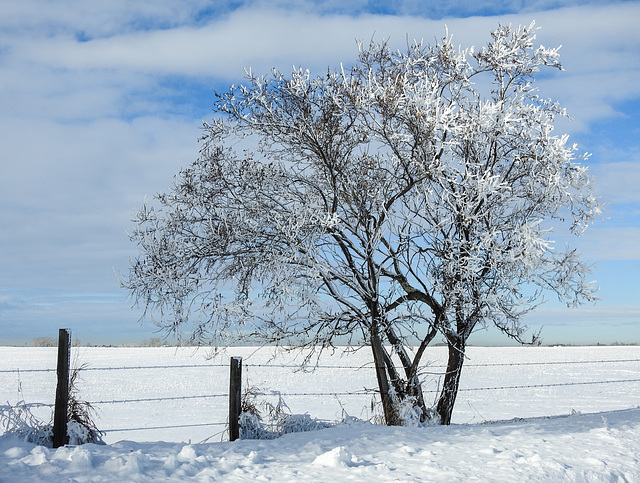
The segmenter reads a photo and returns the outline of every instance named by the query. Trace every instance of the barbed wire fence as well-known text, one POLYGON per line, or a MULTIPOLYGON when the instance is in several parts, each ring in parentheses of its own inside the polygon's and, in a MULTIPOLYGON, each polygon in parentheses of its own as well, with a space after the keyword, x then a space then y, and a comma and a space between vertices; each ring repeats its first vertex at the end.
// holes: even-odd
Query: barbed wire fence
MULTIPOLYGON (((532 384, 510 384, 473 387, 461 387, 458 393, 471 393, 483 391, 495 391, 603 385, 622 385, 640 382, 640 377, 610 379, 538 383, 532 384)), ((310 398, 339 398, 350 397, 363 398, 363 405, 370 404, 371 399, 379 393, 378 388, 363 388, 349 391, 311 390, 286 391, 275 388, 264 390, 253 389, 253 396, 285 398, 301 397, 310 398)), ((154 397, 140 397, 133 394, 129 397, 93 400, 88 402, 95 407, 110 405, 134 405, 143 403, 177 401, 212 400, 223 405, 229 397, 229 391, 224 392, 154 397)), ((500 363, 465 363, 465 369, 478 368, 503 367, 605 365, 639 363, 639 358, 618 359, 581 360, 577 361, 566 360, 500 363)), ((229 368, 228 364, 218 363, 199 364, 109 366, 105 367, 85 367, 81 370, 88 372, 123 372, 140 370, 151 371, 158 371, 194 369, 218 369, 229 368)), ((211 437, 227 432, 228 421, 211 421, 200 423, 190 423, 118 428, 103 428, 104 433, 111 433, 154 430, 159 429, 216 428, 220 430, 211 437)), ((294 364, 250 364, 243 364, 249 374, 256 369, 275 371, 299 371, 301 366, 294 364)), ((332 370, 345 370, 356 371, 371 368, 367 365, 317 365, 312 366, 314 371, 332 370)), ((430 365, 423 367, 422 376, 441 377, 445 375, 446 365, 430 365)), ((55 372, 54 368, 44 369, 0 369, 0 373, 17 373, 21 374, 55 372)), ((29 408, 54 408, 54 404, 40 402, 24 403, 29 408)), ((437 394, 439 389, 424 389, 425 394, 437 394)), ((640 376, 640 364, 635 374, 640 376)), ((245 380, 249 377, 245 373, 245 380)))

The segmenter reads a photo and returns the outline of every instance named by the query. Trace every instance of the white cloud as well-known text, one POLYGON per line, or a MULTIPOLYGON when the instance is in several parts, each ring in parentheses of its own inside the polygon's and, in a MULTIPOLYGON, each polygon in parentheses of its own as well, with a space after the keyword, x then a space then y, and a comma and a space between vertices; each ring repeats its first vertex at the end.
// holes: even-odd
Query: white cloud
POLYGON ((612 204, 640 203, 640 158, 639 153, 629 153, 619 147, 613 151, 623 160, 594 165, 591 170, 595 177, 595 181, 596 193, 602 198, 605 203, 612 204))
POLYGON ((2 18, 0 22, 4 30, 13 36, 27 33, 31 37, 47 38, 60 35, 92 38, 110 36, 125 32, 175 27, 184 23, 192 23, 199 14, 208 12, 212 14, 219 10, 227 11, 223 3, 204 0, 138 0, 134 2, 127 0, 110 0, 106 2, 87 2, 83 0, 60 0, 53 2, 46 0, 22 0, 18 2, 4 2, 2 6, 2 18))
POLYGON ((636 325, 640 320, 640 306, 606 305, 595 304, 597 305, 583 306, 578 308, 556 307, 548 307, 543 305, 526 317, 528 323, 536 323, 545 324, 545 320, 549 325, 571 325, 579 327, 579 322, 598 322, 604 325, 612 323, 619 325, 636 325))
POLYGON ((170 187, 173 175, 198 155, 198 126, 196 122, 189 124, 180 119, 141 118, 131 121, 102 119, 80 124, 60 124, 44 120, 31 126, 25 122, 0 124, 5 140, 2 157, 7 163, 0 181, 0 198, 3 208, 0 219, 3 228, 0 232, 0 264, 3 268, 0 286, 18 286, 56 287, 61 285, 73 290, 89 289, 119 291, 112 268, 126 269, 127 257, 135 254, 135 248, 129 243, 126 235, 133 213, 142 203, 145 195, 151 196, 170 187))
POLYGON ((562 99, 579 123, 575 127, 583 128, 593 119, 614 114, 613 103, 640 95, 640 86, 636 81, 640 68, 640 33, 635 24, 640 15, 640 3, 625 3, 598 7, 578 7, 493 17, 452 18, 445 21, 411 17, 364 15, 355 17, 343 15, 316 15, 299 10, 243 8, 203 25, 182 25, 160 30, 138 30, 80 43, 69 34, 48 38, 23 39, 14 52, 25 63, 31 62, 72 71, 125 72, 127 77, 134 74, 198 76, 230 82, 241 80, 244 67, 251 67, 256 72, 268 73, 273 66, 287 71, 292 65, 304 65, 320 73, 329 66, 334 67, 340 62, 352 62, 356 57, 355 39, 391 37, 393 45, 402 48, 406 38, 424 38, 429 41, 442 36, 446 21, 455 40, 465 46, 482 44, 487 38, 489 30, 501 23, 529 24, 534 18, 540 28, 539 41, 548 46, 562 45, 562 59, 567 71, 543 82, 545 94, 562 99))
POLYGON ((580 248, 580 252, 589 260, 595 261, 610 260, 640 260, 640 227, 635 226, 621 227, 607 227, 607 222, 602 222, 588 229, 587 231, 577 244, 580 248))

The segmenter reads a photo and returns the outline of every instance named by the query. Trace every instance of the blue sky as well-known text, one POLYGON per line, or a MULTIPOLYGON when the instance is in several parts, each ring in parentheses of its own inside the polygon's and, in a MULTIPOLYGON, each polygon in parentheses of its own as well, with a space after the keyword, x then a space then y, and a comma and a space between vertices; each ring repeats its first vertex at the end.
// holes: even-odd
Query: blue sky
MULTIPOLYGON (((318 73, 356 59, 355 39, 386 38, 400 49, 408 38, 440 39, 446 24, 455 41, 465 47, 484 43, 498 23, 518 25, 537 21, 539 44, 559 46, 565 72, 543 75, 538 82, 542 95, 561 101, 575 120, 556 125, 559 133, 567 132, 583 151, 591 152, 590 170, 596 177, 597 192, 608 205, 607 219, 592 226, 576 244, 587 259, 596 263, 593 276, 601 287, 599 303, 571 310, 551 301, 525 320, 534 331, 541 326, 544 343, 640 342, 640 82, 640 2, 487 0, 451 2, 408 0, 303 1, 108 0, 104 2, 29 0, 0 2, 0 269, 0 344, 24 344, 39 336, 57 337, 57 328, 70 327, 75 337, 87 343, 129 343, 157 336, 151 322, 139 323, 140 310, 132 308, 115 275, 128 270, 128 259, 137 253, 127 237, 133 215, 145 199, 170 188, 174 175, 198 156, 201 123, 212 116, 213 92, 241 82, 245 66, 267 74, 273 66, 285 71, 298 64, 318 73)), ((472 335, 471 343, 507 343, 505 339, 489 331, 472 335)))

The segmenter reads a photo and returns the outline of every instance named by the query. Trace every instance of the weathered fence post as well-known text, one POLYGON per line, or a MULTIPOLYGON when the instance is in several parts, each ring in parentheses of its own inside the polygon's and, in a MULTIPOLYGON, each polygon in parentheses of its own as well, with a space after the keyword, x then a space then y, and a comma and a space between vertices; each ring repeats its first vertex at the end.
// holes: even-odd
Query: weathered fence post
POLYGON ((58 353, 57 368, 57 387, 54 413, 53 436, 53 448, 57 448, 65 445, 68 441, 67 431, 68 413, 69 383, 70 350, 71 344, 71 329, 59 329, 58 353))
POLYGON ((232 357, 230 363, 230 378, 229 401, 229 441, 236 441, 239 437, 239 419, 241 411, 241 385, 242 363, 242 357, 232 357))

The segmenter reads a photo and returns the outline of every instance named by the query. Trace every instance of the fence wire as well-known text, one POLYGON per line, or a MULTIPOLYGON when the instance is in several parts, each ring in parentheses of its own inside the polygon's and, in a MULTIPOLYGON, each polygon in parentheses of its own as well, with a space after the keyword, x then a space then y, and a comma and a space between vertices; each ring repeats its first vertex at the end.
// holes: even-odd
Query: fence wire
MULTIPOLYGON (((467 363, 463 366, 466 368, 475 367, 492 367, 507 366, 511 367, 522 366, 599 364, 640 362, 640 359, 610 359, 608 360, 557 361, 547 361, 496 363, 481 363, 479 364, 467 363)), ((164 365, 134 366, 102 367, 84 367, 82 371, 108 371, 131 370, 166 369, 203 368, 203 369, 228 367, 228 364, 217 363, 215 364, 164 365)), ((369 369, 373 367, 373 361, 364 365, 356 366, 320 365, 310 365, 306 368, 295 364, 251 364, 243 363, 243 367, 248 368, 276 368, 304 370, 312 371, 316 369, 339 369, 356 370, 369 369)), ((22 373, 55 372, 56 369, 48 368, 43 369, 0 369, 0 373, 22 373)), ((425 365, 422 369, 435 368, 446 368, 446 365, 425 365)))

